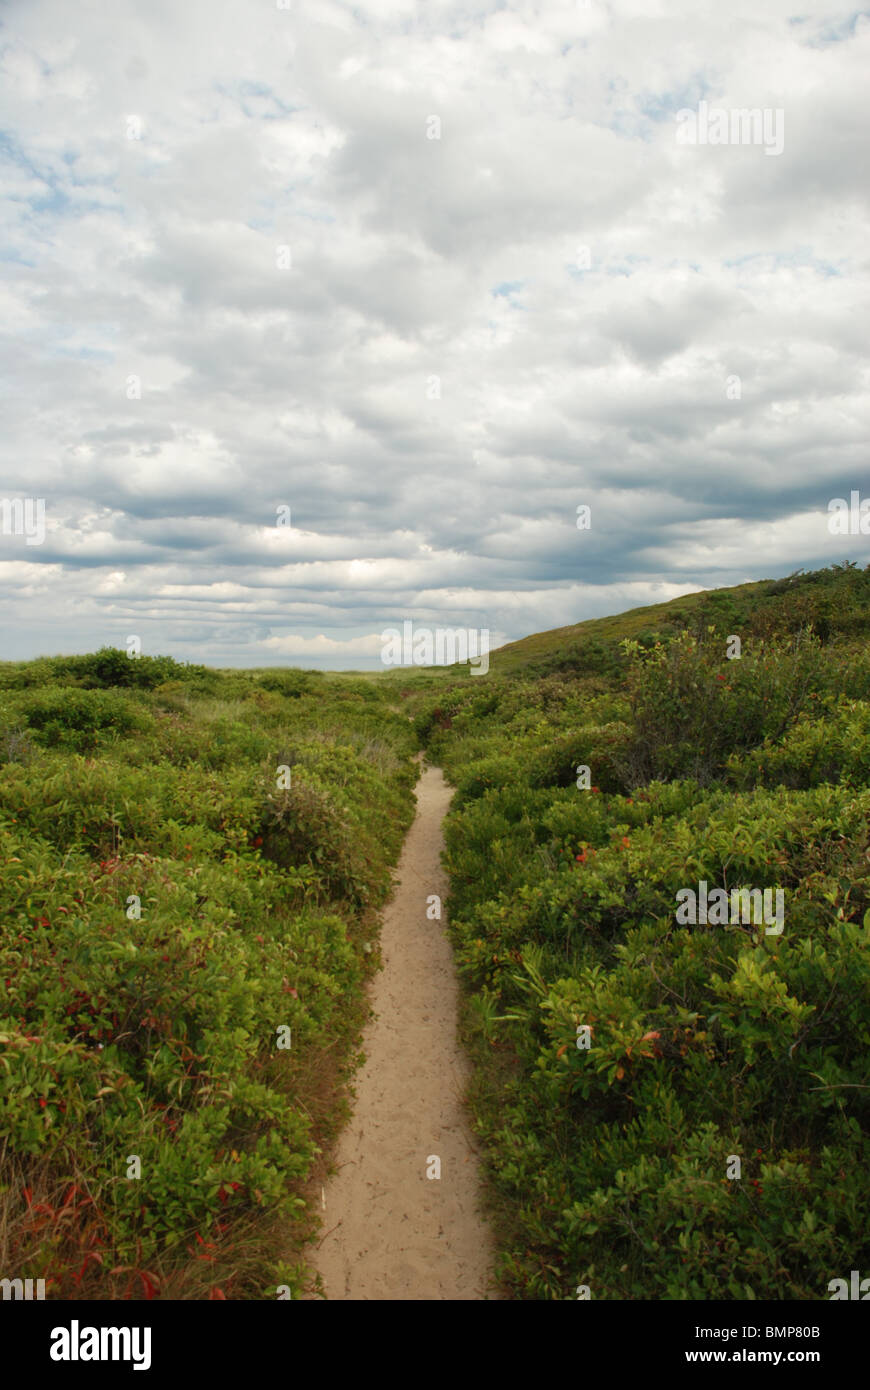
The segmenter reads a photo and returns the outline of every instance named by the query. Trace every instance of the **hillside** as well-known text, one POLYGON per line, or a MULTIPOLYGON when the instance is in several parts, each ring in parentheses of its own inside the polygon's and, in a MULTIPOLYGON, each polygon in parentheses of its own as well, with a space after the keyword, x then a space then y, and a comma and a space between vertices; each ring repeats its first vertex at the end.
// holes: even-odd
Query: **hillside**
POLYGON ((532 637, 503 650, 486 679, 459 673, 411 696, 418 731, 457 789, 446 827, 450 925, 465 992, 464 1031, 476 1065, 472 1096, 508 1298, 553 1300, 828 1299, 841 1277, 870 1263, 867 1167, 870 1160, 870 971, 867 952, 870 900, 870 572, 847 566, 703 595, 532 637))
POLYGON ((806 573, 799 571, 787 577, 752 582, 734 587, 700 591, 663 602, 532 634, 492 651, 491 668, 506 674, 546 660, 554 664, 575 659, 586 650, 608 646, 615 648, 621 640, 657 635, 674 635, 684 627, 697 632, 713 621, 719 628, 726 619, 735 631, 748 624, 789 630, 808 622, 822 623, 827 631, 849 629, 844 615, 837 612, 842 600, 850 610, 854 601, 862 612, 865 604, 857 596, 867 588, 866 571, 846 566, 806 573))

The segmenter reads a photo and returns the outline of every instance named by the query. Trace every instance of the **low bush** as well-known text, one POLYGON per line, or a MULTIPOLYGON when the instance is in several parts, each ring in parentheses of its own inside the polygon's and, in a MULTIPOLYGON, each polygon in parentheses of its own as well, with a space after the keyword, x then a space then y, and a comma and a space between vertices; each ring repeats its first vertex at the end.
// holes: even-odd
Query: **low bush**
POLYGON ((144 731, 152 727, 153 722, 146 712, 115 691, 87 690, 71 687, 57 686, 36 692, 28 692, 18 697, 16 704, 17 711, 33 734, 35 740, 47 747, 61 746, 74 751, 94 749, 111 738, 127 734, 134 730, 144 731))
POLYGON ((18 667, 0 695, 0 983, 0 1266, 8 1277, 45 1277, 49 1298, 265 1298, 286 1282, 297 1298, 307 1282, 301 1242, 314 1226, 304 1186, 339 1113, 342 1072, 366 1012, 362 987, 372 959, 361 948, 374 931, 371 908, 384 899, 412 811, 414 731, 382 701, 346 700, 340 678, 286 700, 243 673, 199 675, 164 664, 154 689, 114 689, 129 668, 101 654, 77 664, 77 679, 106 682, 105 688, 74 685, 67 665, 59 682, 41 662, 38 687, 18 667), (286 757, 293 763, 292 791, 277 790, 275 773, 286 757))
POLYGON ((866 643, 853 641, 870 614, 868 572, 844 571, 686 606, 690 631, 657 629, 623 642, 624 665, 606 690, 591 690, 569 659, 538 680, 526 668, 492 678, 486 701, 459 682, 438 692, 454 704, 449 728, 431 720, 432 694, 418 697, 418 726, 458 789, 446 826, 450 927, 464 988, 464 1029, 476 1061, 472 1101, 501 1239, 499 1270, 510 1298, 572 1300, 582 1284, 599 1300, 821 1299, 839 1270, 867 1269, 868 1045, 870 882, 870 667, 866 643), (706 889, 781 889, 784 921, 683 924, 677 917, 678 894, 706 889), (743 635, 740 659, 726 657, 726 638, 743 635))

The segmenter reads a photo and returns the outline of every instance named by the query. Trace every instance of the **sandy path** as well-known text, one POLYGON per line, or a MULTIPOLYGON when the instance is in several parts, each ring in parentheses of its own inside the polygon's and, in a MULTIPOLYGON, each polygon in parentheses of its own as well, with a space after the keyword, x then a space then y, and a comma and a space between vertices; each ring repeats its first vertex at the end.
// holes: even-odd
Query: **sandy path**
POLYGON ((374 1016, 365 1028, 362 1045, 367 1060, 356 1076, 352 1118, 340 1139, 335 1160, 338 1173, 325 1186, 324 1235, 311 1257, 331 1300, 486 1300, 492 1255, 491 1237, 477 1209, 479 1178, 471 1134, 462 1103, 469 1064, 455 1037, 458 989, 444 920, 427 920, 427 896, 437 893, 444 902, 448 885, 438 859, 443 845, 441 822, 452 796, 438 768, 426 768, 417 787, 417 813, 402 850, 397 891, 384 914, 381 941, 384 967, 373 982, 371 1000, 374 1016), (440 1159, 440 1179, 426 1176, 436 1170, 432 1156, 440 1159))

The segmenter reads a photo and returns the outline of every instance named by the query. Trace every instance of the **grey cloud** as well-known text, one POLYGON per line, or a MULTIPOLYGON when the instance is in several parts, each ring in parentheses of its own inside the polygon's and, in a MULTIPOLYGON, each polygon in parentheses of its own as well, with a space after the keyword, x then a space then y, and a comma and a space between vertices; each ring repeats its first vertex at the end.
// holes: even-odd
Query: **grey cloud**
MULTIPOLYGON (((654 16, 640 0, 619 8, 479 0, 473 5, 298 0, 291 12, 240 3, 140 6, 121 0, 103 15, 71 13, 57 0, 6 9, 0 108, 7 190, 0 268, 0 348, 10 385, 0 457, 0 494, 45 496, 49 531, 41 548, 0 536, 0 630, 9 653, 99 645, 139 621, 153 650, 244 665, 292 658, 267 640, 287 633, 304 654, 319 634, 350 643, 405 615, 491 626, 507 639, 699 587, 867 555, 867 538, 831 538, 824 523, 827 500, 866 485, 866 183, 862 178, 869 24, 824 0, 799 24, 784 0, 727 7, 682 3, 654 16), (677 147, 675 112, 702 99, 724 106, 783 107, 786 143, 780 157, 749 147, 677 147), (291 505, 294 535, 276 537, 277 505, 291 505), (593 531, 576 532, 579 502, 593 506, 593 531), (141 400, 124 395, 130 374, 142 377, 141 400), (292 268, 277 268, 276 246, 291 246, 292 268), (428 116, 441 116, 441 140, 426 139, 428 116), (126 139, 132 114, 143 121, 141 140, 126 139)), ((339 667, 368 662, 358 650, 339 667)))

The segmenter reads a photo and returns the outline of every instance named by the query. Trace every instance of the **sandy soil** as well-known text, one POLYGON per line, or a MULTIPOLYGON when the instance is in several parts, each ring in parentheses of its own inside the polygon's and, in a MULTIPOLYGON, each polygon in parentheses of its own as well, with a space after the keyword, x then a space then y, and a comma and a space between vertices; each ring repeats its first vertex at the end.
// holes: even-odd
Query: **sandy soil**
POLYGON ((438 859, 443 845, 441 823, 452 795, 438 768, 426 768, 417 787, 417 813, 402 850, 396 892, 384 915, 381 939, 384 967, 372 983, 372 1014, 361 1043, 367 1060, 356 1076, 352 1118, 340 1139, 335 1159, 337 1171, 325 1186, 324 1235, 311 1257, 331 1300, 475 1300, 495 1297, 488 1289, 492 1257, 491 1235, 478 1211, 479 1178, 473 1141, 462 1102, 469 1064, 455 1037, 458 991, 442 908, 442 921, 426 919, 428 895, 446 897, 447 883, 438 859), (440 1159, 440 1179, 426 1175, 437 1170, 432 1157, 440 1159))

